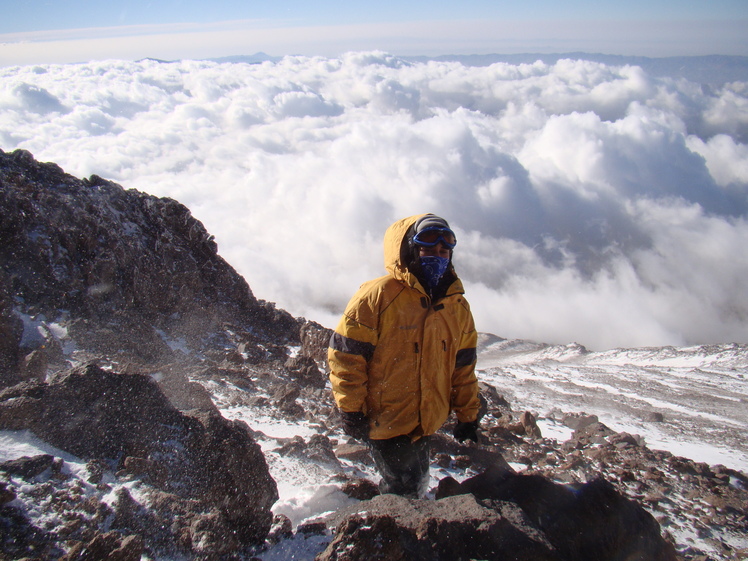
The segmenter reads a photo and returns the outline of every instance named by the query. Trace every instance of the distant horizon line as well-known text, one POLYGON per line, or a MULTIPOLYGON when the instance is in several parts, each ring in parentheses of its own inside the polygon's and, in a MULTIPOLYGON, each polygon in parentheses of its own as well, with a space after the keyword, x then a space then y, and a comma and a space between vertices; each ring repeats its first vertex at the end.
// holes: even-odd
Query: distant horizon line
MULTIPOLYGON (((614 58, 659 60, 660 59, 697 59, 720 58, 743 59, 748 60, 748 55, 722 54, 718 53, 699 55, 673 55, 661 56, 639 55, 627 55, 581 50, 549 52, 531 51, 518 53, 500 52, 481 53, 477 52, 464 54, 447 52, 435 55, 400 54, 381 49, 355 49, 345 52, 349 53, 358 52, 379 52, 399 58, 420 59, 437 59, 445 57, 491 57, 495 56, 508 57, 540 56, 547 57, 577 55, 596 56, 614 58)), ((235 58, 267 57, 269 59, 281 59, 287 56, 337 58, 346 53, 332 56, 302 54, 304 53, 290 53, 279 55, 271 54, 261 51, 250 54, 239 54, 193 59, 188 57, 166 60, 155 57, 142 57, 136 60, 153 60, 161 62, 176 62, 182 60, 203 60, 216 61, 235 58)))

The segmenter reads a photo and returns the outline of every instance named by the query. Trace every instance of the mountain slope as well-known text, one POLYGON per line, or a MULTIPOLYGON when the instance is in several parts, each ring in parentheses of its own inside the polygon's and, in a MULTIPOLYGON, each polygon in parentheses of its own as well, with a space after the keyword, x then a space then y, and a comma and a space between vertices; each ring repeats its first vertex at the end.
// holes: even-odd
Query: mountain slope
POLYGON ((129 191, 99 178, 79 181, 52 164, 39 164, 26 151, 0 155, 1 234, 7 242, 0 247, 0 331, 3 335, 0 407, 0 550, 6 556, 74 560, 94 551, 136 559, 282 559, 345 558, 347 550, 372 559, 376 550, 360 550, 399 535, 402 547, 423 547, 422 523, 435 527, 433 546, 448 552, 453 530, 474 536, 487 527, 510 534, 515 551, 541 551, 549 559, 615 559, 616 547, 659 552, 655 559, 741 558, 748 549, 748 482, 739 454, 734 465, 711 465, 697 448, 681 455, 651 444, 652 426, 678 429, 666 443, 701 441, 728 447, 739 431, 718 431, 719 415, 707 415, 711 402, 722 404, 721 416, 739 427, 745 395, 746 347, 738 345, 589 352, 578 344, 559 346, 482 335, 478 367, 485 407, 480 445, 456 443, 449 434, 453 419, 433 440, 429 499, 404 503, 376 497, 376 474, 366 447, 344 437, 326 381, 324 354, 329 331, 256 299, 242 278, 220 257, 206 230, 178 202, 129 191), (268 532, 268 504, 262 505, 253 535, 241 537, 232 518, 236 505, 257 491, 267 504, 277 488, 274 524, 268 532), (647 535, 633 539, 624 520, 635 520, 647 535), (568 513, 567 531, 558 532, 558 512, 568 513), (377 521, 373 534, 361 522, 368 516, 377 521), (396 505, 417 514, 399 519, 396 505), (195 484, 210 490, 207 503, 195 484), (602 507, 611 517, 594 516, 602 507))
POLYGON ((481 378, 504 391, 508 399, 547 416, 554 407, 569 411, 584 411, 598 416, 614 429, 645 434, 648 445, 713 463, 721 463, 734 469, 748 470, 748 444, 744 437, 748 416, 745 404, 748 399, 748 345, 728 344, 676 348, 670 347, 608 350, 603 352, 589 352, 577 345, 556 346, 535 344, 524 341, 496 340, 484 336, 479 363, 481 378))

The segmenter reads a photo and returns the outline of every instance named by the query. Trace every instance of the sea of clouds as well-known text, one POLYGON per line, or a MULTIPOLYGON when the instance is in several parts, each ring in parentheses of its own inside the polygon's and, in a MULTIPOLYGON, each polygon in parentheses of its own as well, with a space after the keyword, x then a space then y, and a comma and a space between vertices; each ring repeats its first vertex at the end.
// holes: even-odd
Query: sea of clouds
POLYGON ((221 255, 245 277, 257 297, 332 328, 352 293, 363 281, 383 274, 382 236, 388 224, 405 216, 429 211, 446 217, 459 235, 454 262, 466 286, 479 330, 505 337, 559 343, 575 341, 594 349, 748 341, 748 82, 709 87, 686 81, 650 76, 637 66, 612 66, 582 60, 474 67, 454 62, 408 63, 382 52, 354 52, 337 58, 295 57, 260 64, 203 62, 116 61, 0 68, 0 148, 7 152, 21 147, 81 178, 96 174, 130 188, 179 200, 215 235, 221 255))

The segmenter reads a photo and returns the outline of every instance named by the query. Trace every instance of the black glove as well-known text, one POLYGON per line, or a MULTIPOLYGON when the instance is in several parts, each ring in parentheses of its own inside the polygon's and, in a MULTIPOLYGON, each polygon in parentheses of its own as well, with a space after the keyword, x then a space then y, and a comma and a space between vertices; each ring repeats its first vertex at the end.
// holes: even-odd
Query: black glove
POLYGON ((466 422, 458 422, 453 431, 453 436, 458 442, 462 442, 467 439, 471 440, 477 443, 478 441, 478 433, 477 431, 479 424, 477 420, 476 421, 466 422))
POLYGON ((367 440, 369 435, 369 424, 368 419, 363 412, 349 412, 341 411, 341 414, 344 432, 349 436, 358 440, 367 440))

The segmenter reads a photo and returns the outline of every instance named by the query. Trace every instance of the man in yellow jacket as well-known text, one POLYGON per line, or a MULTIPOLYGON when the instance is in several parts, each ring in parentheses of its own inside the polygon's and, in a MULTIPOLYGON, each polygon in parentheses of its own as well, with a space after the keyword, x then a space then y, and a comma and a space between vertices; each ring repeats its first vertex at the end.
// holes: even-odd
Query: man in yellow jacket
POLYGON ((477 440, 479 400, 475 373, 477 334, 470 308, 452 264, 452 254, 457 240, 446 220, 431 213, 398 220, 388 228, 384 237, 385 276, 364 283, 350 301, 331 339, 328 357, 333 394, 341 414, 345 432, 350 436, 368 442, 382 479, 380 485, 381 492, 420 498, 426 492, 429 480, 429 436, 438 431, 453 410, 458 420, 454 433, 455 438, 477 440))

